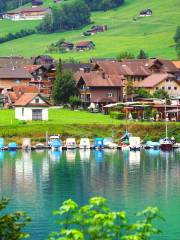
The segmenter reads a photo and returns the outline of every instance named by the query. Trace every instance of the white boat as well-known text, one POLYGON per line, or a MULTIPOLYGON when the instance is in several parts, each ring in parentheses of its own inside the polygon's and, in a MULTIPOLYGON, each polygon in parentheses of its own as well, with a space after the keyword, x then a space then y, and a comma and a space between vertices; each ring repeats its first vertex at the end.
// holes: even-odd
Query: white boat
POLYGON ((50 136, 48 141, 48 145, 51 147, 53 141, 56 140, 60 140, 60 136, 58 135, 54 135, 50 136))
POLYGON ((29 138, 23 138, 22 149, 25 150, 31 150, 31 139, 29 138))
POLYGON ((67 149, 76 149, 77 147, 76 141, 75 138, 67 138, 66 141, 66 145, 67 149))
POLYGON ((130 150, 135 150, 133 151, 140 150, 141 146, 141 144, 140 137, 130 137, 129 140, 129 144, 130 150))
POLYGON ((38 143, 34 146, 35 148, 36 149, 45 149, 45 145, 42 143, 38 143))
POLYGON ((80 141, 79 148, 82 149, 90 149, 90 142, 89 138, 81 138, 80 141))
POLYGON ((114 143, 114 142, 113 138, 104 138, 103 143, 105 148, 114 149, 116 149, 118 146, 118 144, 114 143))

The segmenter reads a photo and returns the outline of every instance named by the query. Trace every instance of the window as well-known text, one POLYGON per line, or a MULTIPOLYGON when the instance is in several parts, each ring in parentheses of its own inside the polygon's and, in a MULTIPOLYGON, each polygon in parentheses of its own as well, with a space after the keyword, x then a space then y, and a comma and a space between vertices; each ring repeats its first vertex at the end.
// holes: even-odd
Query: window
POLYGON ((168 90, 171 90, 171 86, 170 87, 169 85, 168 90))
POLYGON ((166 82, 170 81, 168 80, 170 79, 166 79, 166 82))
POLYGON ((113 97, 113 94, 111 93, 107 93, 107 97, 113 97))
POLYGON ((24 108, 22 108, 22 116, 24 116, 24 108))
POLYGON ((16 84, 19 84, 20 82, 19 78, 18 80, 17 78, 15 81, 16 84))
POLYGON ((39 98, 35 98, 35 103, 39 103, 39 98))
POLYGON ((160 87, 156 87, 156 90, 160 89, 158 88, 160 87))
POLYGON ((42 109, 32 109, 32 120, 42 120, 42 109))
POLYGON ((177 87, 175 85, 174 90, 177 90, 177 87))
POLYGON ((165 87, 162 87, 162 90, 165 90, 165 87))

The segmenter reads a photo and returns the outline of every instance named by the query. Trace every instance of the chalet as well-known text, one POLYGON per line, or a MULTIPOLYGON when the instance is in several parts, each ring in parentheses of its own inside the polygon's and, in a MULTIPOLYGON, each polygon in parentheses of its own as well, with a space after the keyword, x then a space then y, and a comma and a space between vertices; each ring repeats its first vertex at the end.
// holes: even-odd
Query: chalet
POLYGON ((33 76, 22 68, 0 68, 0 93, 1 93, 9 89, 10 89, 15 86, 20 85, 25 85, 27 86, 33 77, 33 76))
POLYGON ((59 43, 59 47, 63 50, 65 51, 69 51, 73 50, 74 46, 74 44, 70 42, 63 41, 59 43))
POLYGON ((141 11, 140 10, 139 16, 141 17, 152 16, 152 12, 153 13, 151 9, 145 9, 141 11))
POLYGON ((41 0, 32 0, 32 9, 34 7, 38 7, 42 5, 43 5, 43 1, 41 0))
POLYGON ((75 48, 77 51, 81 51, 94 49, 95 45, 92 41, 82 41, 80 42, 79 42, 75 44, 75 48))
POLYGON ((13 21, 24 20, 39 20, 43 19, 46 15, 51 13, 51 8, 35 7, 36 8, 32 7, 34 8, 23 8, 16 10, 5 13, 3 17, 6 19, 15 20, 13 21))
POLYGON ((135 86, 137 88, 144 88, 150 92, 152 95, 156 90, 160 90, 161 89, 167 91, 170 97, 174 97, 179 96, 180 88, 180 83, 173 75, 166 73, 154 73, 146 78, 142 81, 136 83, 135 86))
POLYGON ((114 103, 121 101, 123 97, 123 80, 124 80, 123 76, 111 75, 110 76, 106 74, 94 71, 88 72, 87 72, 80 71, 75 74, 75 78, 77 82, 77 86, 80 92, 81 100, 84 104, 88 105, 91 103, 100 104, 105 105, 103 104, 114 103))
POLYGON ((107 25, 95 25, 97 26, 92 26, 90 30, 88 30, 82 34, 85 36, 88 36, 93 35, 99 32, 102 32, 107 31, 107 25))
POLYGON ((47 55, 38 55, 40 56, 32 57, 32 61, 34 63, 32 64, 43 65, 53 64, 54 60, 51 56, 47 55))
POLYGON ((17 119, 26 121, 31 120, 48 120, 48 109, 50 105, 39 93, 25 93, 14 103, 15 113, 15 118, 17 119))

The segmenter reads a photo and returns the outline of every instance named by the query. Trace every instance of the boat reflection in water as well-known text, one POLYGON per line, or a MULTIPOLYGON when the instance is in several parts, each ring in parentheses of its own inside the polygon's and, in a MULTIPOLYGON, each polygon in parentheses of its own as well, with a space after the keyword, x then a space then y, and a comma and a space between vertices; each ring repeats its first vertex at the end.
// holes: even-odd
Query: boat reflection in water
POLYGON ((62 156, 62 151, 58 150, 50 150, 49 149, 48 154, 50 158, 50 160, 55 161, 56 161, 60 160, 61 154, 62 156))
POLYGON ((4 150, 0 150, 0 161, 3 161, 5 157, 5 153, 4 150))
POLYGON ((129 165, 132 166, 139 166, 140 164, 140 160, 141 152, 139 151, 129 151, 129 165))
POLYGON ((12 158, 16 158, 17 152, 18 151, 8 151, 10 157, 12 158))
POLYGON ((75 162, 76 156, 76 149, 67 149, 66 152, 66 158, 67 162, 75 162))
POLYGON ((80 160, 83 161, 89 161, 90 157, 91 150, 89 149, 79 149, 80 160))
POLYGON ((94 150, 94 157, 97 162, 100 162, 104 160, 104 151, 102 150, 94 150))

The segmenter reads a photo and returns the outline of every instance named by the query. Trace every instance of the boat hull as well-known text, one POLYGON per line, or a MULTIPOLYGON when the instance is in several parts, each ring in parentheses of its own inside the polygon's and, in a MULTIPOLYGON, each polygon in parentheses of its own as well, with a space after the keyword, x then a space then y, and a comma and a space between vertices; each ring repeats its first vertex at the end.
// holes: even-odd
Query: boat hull
POLYGON ((167 143, 163 144, 160 145, 161 150, 166 151, 171 151, 173 149, 173 145, 169 143, 165 144, 167 143))

